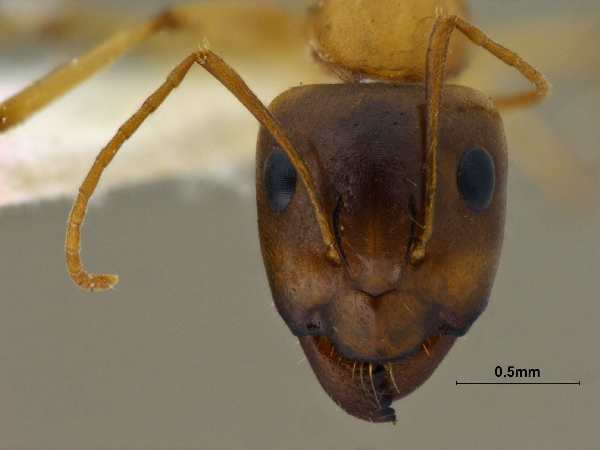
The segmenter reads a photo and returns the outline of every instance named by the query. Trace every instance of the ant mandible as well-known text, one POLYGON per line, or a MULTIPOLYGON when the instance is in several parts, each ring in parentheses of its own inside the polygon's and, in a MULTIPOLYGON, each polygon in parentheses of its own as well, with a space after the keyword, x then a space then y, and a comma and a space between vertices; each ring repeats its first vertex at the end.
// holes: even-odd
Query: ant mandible
MULTIPOLYGON (((232 68, 206 47, 187 56, 129 120, 124 123, 96 159, 79 190, 67 223, 66 259, 69 276, 82 289, 100 291, 112 288, 118 281, 117 275, 87 273, 80 259, 81 229, 90 199, 104 171, 123 144, 183 80, 194 64, 204 68, 225 86, 261 122, 256 157, 256 190, 261 247, 274 302, 293 334, 297 336, 323 388, 339 406, 356 417, 376 422, 396 421, 391 403, 418 388, 432 373, 459 336, 464 334, 485 308, 495 276, 503 238, 506 189, 506 143, 498 108, 531 104, 547 95, 550 86, 542 75, 513 52, 495 42, 466 20, 469 11, 461 0, 414 0, 390 1, 320 0, 308 11, 313 56, 346 83, 302 86, 283 92, 267 109, 232 68), (494 100, 470 88, 444 84, 445 73, 457 74, 465 64, 464 43, 451 38, 455 30, 523 74, 536 87, 532 91, 494 100)), ((0 105, 0 132, 21 122, 156 32, 185 28, 203 13, 202 4, 174 6, 148 21, 112 37, 71 64, 64 65, 0 105)))

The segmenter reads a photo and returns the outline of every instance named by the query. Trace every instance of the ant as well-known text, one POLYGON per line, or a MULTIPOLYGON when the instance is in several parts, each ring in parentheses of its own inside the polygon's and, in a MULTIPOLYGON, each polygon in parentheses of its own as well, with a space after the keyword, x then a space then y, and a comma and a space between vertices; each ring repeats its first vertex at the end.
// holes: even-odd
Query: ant
MULTIPOLYGON (((92 291, 109 290, 118 283, 117 275, 88 273, 80 260, 81 230, 89 201, 106 169, 123 144, 163 102, 195 65, 205 69, 226 87, 261 124, 256 151, 256 189, 260 242, 267 275, 278 311, 299 341, 321 385, 337 404, 354 417, 375 422, 396 421, 391 403, 415 390, 428 379, 460 335, 464 335, 487 305, 499 260, 503 237, 506 196, 507 149, 499 108, 529 105, 548 95, 550 85, 539 72, 513 52, 495 42, 468 21, 468 7, 460 0, 417 0, 356 2, 352 0, 320 0, 309 9, 310 45, 315 59, 338 76, 343 83, 300 86, 282 93, 267 108, 227 63, 206 46, 186 56, 100 152, 80 188, 68 219, 65 248, 68 273, 78 287, 92 291), (523 74, 536 87, 531 91, 494 100, 474 89, 444 83, 446 74, 456 74, 465 66, 465 42, 452 38, 455 30, 523 74)), ((203 14, 202 4, 173 6, 148 21, 112 37, 71 64, 64 65, 0 105, 0 132, 16 125, 158 31, 183 29, 203 14)))

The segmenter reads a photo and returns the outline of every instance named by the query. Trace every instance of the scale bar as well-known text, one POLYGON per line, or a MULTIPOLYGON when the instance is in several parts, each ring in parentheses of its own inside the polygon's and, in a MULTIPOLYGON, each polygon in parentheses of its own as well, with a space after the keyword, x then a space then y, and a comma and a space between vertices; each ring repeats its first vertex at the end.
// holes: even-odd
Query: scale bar
POLYGON ((581 381, 571 382, 466 382, 456 381, 456 385, 516 385, 576 385, 581 386, 581 381))

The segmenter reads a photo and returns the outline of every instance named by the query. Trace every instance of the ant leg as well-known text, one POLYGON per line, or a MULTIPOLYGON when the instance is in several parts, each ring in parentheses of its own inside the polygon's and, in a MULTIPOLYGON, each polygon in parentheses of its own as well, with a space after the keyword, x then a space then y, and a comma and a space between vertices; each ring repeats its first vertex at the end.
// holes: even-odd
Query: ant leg
POLYGON ((80 288, 88 290, 104 290, 112 288, 118 281, 118 276, 106 274, 97 275, 88 273, 84 268, 80 258, 81 236, 81 227, 84 221, 88 203, 100 180, 101 176, 125 141, 133 135, 150 114, 154 112, 168 96, 183 80, 192 66, 196 63, 203 67, 227 88, 255 117, 269 132, 286 153, 299 175, 306 189, 314 209, 327 251, 327 256, 334 262, 339 264, 340 258, 331 227, 318 196, 316 188, 306 165, 276 120, 235 71, 220 58, 209 50, 205 49, 186 57, 171 73, 163 84, 151 95, 131 118, 124 123, 106 146, 101 150, 81 186, 68 219, 65 248, 67 269, 71 278, 80 288))
POLYGON ((299 19, 290 13, 287 9, 266 4, 245 4, 237 2, 201 2, 180 5, 168 8, 161 13, 145 22, 117 33, 86 53, 59 67, 13 96, 0 104, 0 134, 22 122, 54 100, 62 96, 142 42, 164 30, 195 30, 194 39, 200 32, 202 37, 207 36, 223 47, 242 47, 242 52, 247 47, 266 49, 276 49, 283 54, 285 45, 299 47, 298 41, 301 34, 299 19), (244 35, 243 39, 234 39, 230 32, 232 25, 227 22, 232 22, 234 28, 244 35))
POLYGON ((426 93, 427 108, 426 135, 426 155, 425 168, 426 183, 425 187, 423 227, 419 231, 411 252, 412 263, 417 263, 425 257, 426 247, 433 232, 434 212, 437 184, 437 159, 439 131, 439 118, 441 103, 442 90, 446 68, 449 45, 452 33, 456 28, 477 45, 482 47, 507 64, 514 67, 535 86, 535 90, 503 98, 496 101, 498 107, 522 106, 536 102, 548 95, 550 88, 549 83, 541 73, 523 60, 515 53, 492 40, 479 29, 457 16, 440 13, 435 23, 430 38, 427 54, 426 93))
POLYGON ((91 76, 155 33, 172 24, 168 14, 162 14, 134 28, 116 34, 98 46, 81 56, 59 67, 12 97, 0 104, 0 133, 22 122, 51 102, 77 86, 91 76))

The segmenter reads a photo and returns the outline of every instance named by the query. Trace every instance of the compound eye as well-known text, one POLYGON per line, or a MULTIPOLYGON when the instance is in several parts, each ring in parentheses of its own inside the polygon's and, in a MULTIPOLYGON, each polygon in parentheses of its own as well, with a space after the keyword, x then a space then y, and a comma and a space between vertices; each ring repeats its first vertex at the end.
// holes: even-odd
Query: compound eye
POLYGON ((461 157, 457 171, 457 182, 459 191, 461 196, 471 210, 476 212, 480 212, 488 208, 492 201, 495 188, 495 165, 492 157, 486 150, 476 148, 465 152, 461 157))
POLYGON ((297 180, 297 174, 295 169, 284 152, 280 150, 275 150, 270 154, 265 163, 264 170, 264 186, 267 194, 269 205, 274 212, 283 212, 287 207, 291 201, 295 192, 297 180))

